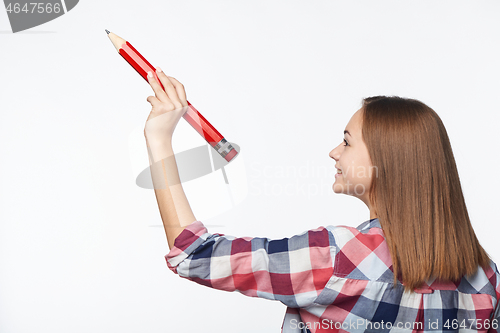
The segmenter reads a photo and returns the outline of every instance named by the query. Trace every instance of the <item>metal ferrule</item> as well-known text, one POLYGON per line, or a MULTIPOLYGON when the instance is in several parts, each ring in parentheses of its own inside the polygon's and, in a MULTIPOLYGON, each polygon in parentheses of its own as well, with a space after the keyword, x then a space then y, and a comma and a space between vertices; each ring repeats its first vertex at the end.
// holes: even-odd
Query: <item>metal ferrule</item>
POLYGON ((234 147, 228 142, 223 138, 222 140, 217 143, 214 147, 220 155, 224 158, 234 147))

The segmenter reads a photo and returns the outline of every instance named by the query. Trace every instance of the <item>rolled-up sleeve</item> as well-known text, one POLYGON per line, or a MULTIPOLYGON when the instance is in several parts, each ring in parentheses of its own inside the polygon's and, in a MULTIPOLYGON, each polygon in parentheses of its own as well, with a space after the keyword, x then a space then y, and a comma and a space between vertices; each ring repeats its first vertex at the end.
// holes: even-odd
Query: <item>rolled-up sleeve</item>
POLYGON ((210 234, 201 221, 195 221, 184 229, 176 239, 173 247, 165 257, 169 268, 180 276, 209 287, 227 291, 237 291, 248 296, 277 300, 290 307, 304 307, 312 304, 324 288, 333 273, 333 266, 337 248, 333 234, 326 228, 320 227, 289 238, 274 240, 256 237, 247 237, 237 238, 220 234, 210 234))

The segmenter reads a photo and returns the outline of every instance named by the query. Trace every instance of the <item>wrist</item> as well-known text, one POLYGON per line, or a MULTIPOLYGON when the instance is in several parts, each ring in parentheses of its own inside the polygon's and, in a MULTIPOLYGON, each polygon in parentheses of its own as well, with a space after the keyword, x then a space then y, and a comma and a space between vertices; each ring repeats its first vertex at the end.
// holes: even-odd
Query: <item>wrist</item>
POLYGON ((148 150, 148 153, 153 163, 166 158, 174 155, 173 150, 172 144, 170 139, 154 140, 150 140, 146 138, 146 142, 148 150))
POLYGON ((172 135, 165 134, 163 130, 161 134, 156 133, 153 131, 148 131, 144 130, 144 136, 149 147, 149 143, 153 144, 162 143, 171 143, 172 141, 172 135))

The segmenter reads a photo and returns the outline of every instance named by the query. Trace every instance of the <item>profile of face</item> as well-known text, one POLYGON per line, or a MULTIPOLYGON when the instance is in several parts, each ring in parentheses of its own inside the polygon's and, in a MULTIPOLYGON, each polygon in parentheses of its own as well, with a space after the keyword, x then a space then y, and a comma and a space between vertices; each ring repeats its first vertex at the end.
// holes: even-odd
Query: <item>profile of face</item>
MULTIPOLYGON (((370 208, 369 199, 369 195, 371 180, 372 166, 368 151, 362 137, 362 115, 363 109, 361 108, 352 116, 345 129, 343 142, 329 152, 329 156, 336 161, 335 167, 337 168, 337 172, 341 171, 341 173, 337 173, 335 177, 335 181, 332 187, 335 193, 341 193, 354 196, 360 199, 370 208)), ((374 176, 376 174, 374 169, 374 176)))

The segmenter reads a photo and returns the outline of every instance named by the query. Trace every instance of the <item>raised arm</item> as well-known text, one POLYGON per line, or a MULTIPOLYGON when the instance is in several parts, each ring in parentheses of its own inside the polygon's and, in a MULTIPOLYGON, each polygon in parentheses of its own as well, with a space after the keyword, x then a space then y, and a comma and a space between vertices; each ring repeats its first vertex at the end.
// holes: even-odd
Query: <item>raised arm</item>
POLYGON ((152 104, 152 109, 146 123, 144 132, 150 163, 150 169, 156 197, 166 235, 169 248, 173 247, 175 240, 185 227, 196 221, 181 184, 172 146, 172 135, 178 121, 187 110, 188 106, 183 85, 175 79, 167 76, 157 67, 157 75, 165 89, 164 91, 154 77, 148 73, 148 80, 156 95, 150 96, 146 100, 152 104))

